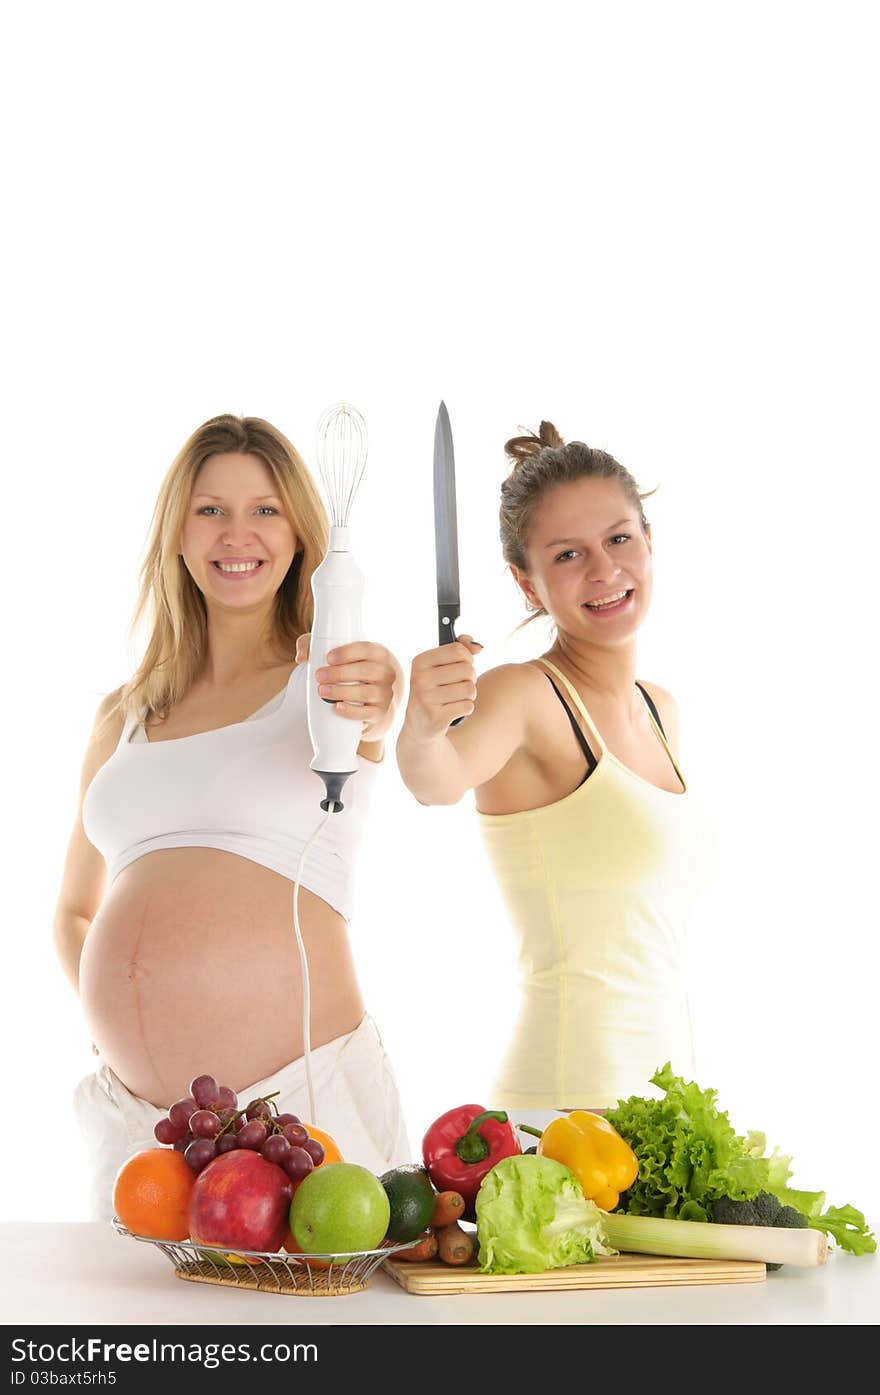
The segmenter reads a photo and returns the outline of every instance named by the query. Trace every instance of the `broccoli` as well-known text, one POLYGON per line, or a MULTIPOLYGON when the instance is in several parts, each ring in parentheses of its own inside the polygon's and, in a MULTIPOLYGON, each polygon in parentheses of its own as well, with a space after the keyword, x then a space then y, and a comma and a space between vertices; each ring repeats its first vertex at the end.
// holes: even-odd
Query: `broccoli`
MULTIPOLYGON (((808 1218, 791 1206, 783 1206, 774 1194, 763 1192, 751 1200, 736 1200, 729 1197, 721 1197, 713 1203, 713 1219, 715 1223, 725 1224, 771 1226, 790 1228, 808 1227, 808 1218)), ((780 1269, 782 1265, 768 1263, 766 1267, 768 1271, 780 1269)))
POLYGON ((774 1226, 784 1224, 780 1219, 781 1209, 781 1204, 774 1194, 762 1191, 754 1200, 755 1213, 757 1218, 756 1224, 774 1226))
POLYGON ((791 1206, 785 1206, 780 1208, 778 1217, 774 1224, 779 1226, 791 1228, 808 1228, 809 1222, 806 1216, 795 1208, 791 1206))

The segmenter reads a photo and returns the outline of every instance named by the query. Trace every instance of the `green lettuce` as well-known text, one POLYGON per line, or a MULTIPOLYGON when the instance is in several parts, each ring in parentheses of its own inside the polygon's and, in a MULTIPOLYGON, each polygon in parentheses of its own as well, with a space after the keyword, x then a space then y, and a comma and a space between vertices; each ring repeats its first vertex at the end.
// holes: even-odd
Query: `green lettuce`
POLYGON ((711 1221, 712 1203, 722 1197, 750 1201, 762 1192, 769 1192, 807 1217, 809 1225, 830 1235, 842 1248, 855 1254, 875 1252, 877 1246, 861 1212, 850 1206, 829 1209, 822 1215, 826 1194, 791 1190, 787 1184, 791 1175, 791 1159, 775 1150, 768 1157, 765 1134, 757 1132, 737 1135, 726 1112, 717 1109, 717 1092, 674 1075, 669 1062, 653 1075, 650 1082, 666 1092, 660 1100, 631 1096, 605 1116, 631 1147, 639 1160, 639 1175, 630 1189, 622 1195, 617 1209, 633 1214, 694 1221, 711 1221))
POLYGON ((604 1237, 600 1210, 584 1196, 581 1186, 569 1168, 552 1159, 534 1155, 516 1155, 502 1159, 485 1175, 475 1199, 480 1270, 489 1273, 537 1273, 548 1269, 590 1262, 600 1255, 616 1255, 604 1237))

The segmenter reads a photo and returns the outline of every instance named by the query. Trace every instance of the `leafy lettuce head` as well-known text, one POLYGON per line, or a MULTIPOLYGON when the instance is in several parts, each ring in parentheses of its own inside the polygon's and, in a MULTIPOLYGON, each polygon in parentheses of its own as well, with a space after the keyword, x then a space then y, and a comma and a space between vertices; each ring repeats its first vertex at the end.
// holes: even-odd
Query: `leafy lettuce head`
POLYGON ((480 1270, 490 1273, 536 1273, 552 1268, 590 1262, 599 1255, 616 1255, 603 1234, 601 1212, 585 1196, 571 1169, 554 1160, 538 1155, 516 1155, 502 1159, 484 1177, 475 1200, 480 1270))

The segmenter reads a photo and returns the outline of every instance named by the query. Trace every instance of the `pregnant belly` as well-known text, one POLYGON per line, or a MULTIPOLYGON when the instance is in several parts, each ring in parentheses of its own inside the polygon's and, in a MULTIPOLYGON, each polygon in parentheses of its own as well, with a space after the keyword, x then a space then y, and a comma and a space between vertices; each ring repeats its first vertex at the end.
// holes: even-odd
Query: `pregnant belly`
MULTIPOLYGON (((238 1091, 303 1054, 301 964, 293 923, 292 882, 257 864, 217 849, 162 850, 139 859, 117 877, 86 937, 80 968, 81 999, 94 1040, 108 1064, 133 1093, 163 1108, 185 1093, 194 1074, 209 1072, 238 1091)), ((301 888, 299 918, 308 961, 311 996, 311 1043, 314 1047, 354 1029, 364 1014, 344 919, 321 899, 301 888)))

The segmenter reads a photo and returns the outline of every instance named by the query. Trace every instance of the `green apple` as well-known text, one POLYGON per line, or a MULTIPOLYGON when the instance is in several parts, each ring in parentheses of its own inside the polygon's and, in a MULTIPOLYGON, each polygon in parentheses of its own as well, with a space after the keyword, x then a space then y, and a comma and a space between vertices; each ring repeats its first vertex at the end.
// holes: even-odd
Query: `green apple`
POLYGON ((337 1161, 315 1169, 297 1187, 290 1206, 290 1229, 297 1244, 305 1254, 340 1254, 377 1248, 385 1236, 390 1220, 390 1204, 387 1194, 378 1177, 360 1165, 337 1161))

